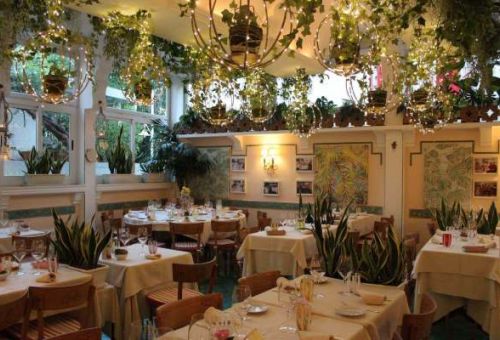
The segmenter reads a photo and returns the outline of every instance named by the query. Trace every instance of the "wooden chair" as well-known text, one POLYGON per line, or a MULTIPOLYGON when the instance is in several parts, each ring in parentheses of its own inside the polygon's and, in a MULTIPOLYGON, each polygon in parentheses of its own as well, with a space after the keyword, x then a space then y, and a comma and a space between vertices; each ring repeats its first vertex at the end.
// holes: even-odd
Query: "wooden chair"
MULTIPOLYGON (((217 259, 219 259, 219 254, 224 252, 227 256, 226 262, 237 264, 236 257, 236 252, 240 241, 239 230, 240 226, 239 221, 233 221, 211 220, 211 228, 213 233, 213 237, 208 240, 207 245, 209 247, 210 251, 214 253, 217 259), (225 235, 230 234, 234 234, 236 235, 235 239, 225 238, 220 234, 225 235)), ((226 269, 230 266, 225 266, 226 269)))
POLYGON ((427 225, 428 230, 431 237, 435 234, 438 228, 437 224, 433 221, 434 222, 429 222, 427 225))
POLYGON ((21 325, 20 336, 24 339, 26 335, 26 329, 23 320, 27 312, 28 300, 28 292, 27 292, 19 298, 12 301, 8 303, 0 305, 0 339, 4 338, 1 335, 4 330, 8 334, 10 333, 8 328, 14 325, 19 324, 21 325))
POLYGON ((257 211, 257 219, 259 220, 261 218, 267 218, 267 212, 261 211, 257 211))
POLYGON ((172 266, 173 274, 173 280, 178 283, 177 288, 166 288, 157 290, 150 293, 146 296, 146 300, 153 309, 166 304, 170 304, 178 300, 182 300, 183 298, 203 295, 198 291, 183 287, 183 283, 198 283, 206 281, 209 281, 208 293, 211 293, 215 285, 216 275, 216 260, 215 258, 208 262, 193 264, 177 264, 175 262, 172 266))
POLYGON ((413 265, 416 258, 417 252, 417 246, 416 242, 414 238, 410 238, 403 241, 404 250, 405 256, 405 264, 406 268, 407 278, 411 278, 411 274, 413 270, 413 265))
POLYGON ((421 304, 421 312, 418 314, 405 314, 403 317, 403 321, 401 331, 401 338, 404 340, 418 340, 429 339, 431 331, 433 320, 437 309, 437 305, 435 300, 428 294, 423 294, 421 304))
POLYGON ((74 332, 63 335, 50 338, 50 340, 101 340, 101 336, 102 336, 100 328, 86 328, 88 329, 83 329, 79 331, 74 332))
POLYGON ((258 224, 259 230, 263 231, 266 226, 270 226, 272 223, 272 219, 267 217, 262 217, 258 219, 258 224))
POLYGON ((240 278, 238 281, 238 285, 245 285, 249 286, 252 296, 254 296, 276 287, 276 281, 281 275, 280 271, 270 271, 268 272, 264 272, 255 274, 245 277, 240 278))
POLYGON ((240 239, 240 243, 242 243, 249 234, 255 233, 260 231, 260 228, 258 227, 247 227, 240 229, 240 236, 239 234, 240 239))
POLYGON ((247 220, 249 216, 249 211, 248 209, 244 209, 236 207, 229 207, 229 210, 234 211, 240 210, 245 216, 247 220))
POLYGON ((380 221, 375 221, 374 224, 374 232, 377 233, 384 239, 387 237, 387 231, 390 226, 391 228, 391 225, 389 223, 380 221))
POLYGON ((419 243, 420 238, 420 234, 417 232, 409 232, 411 233, 406 233, 403 238, 403 240, 414 239, 416 244, 418 245, 419 243))
POLYGON ((46 232, 44 233, 39 235, 33 236, 25 236, 13 234, 12 237, 12 241, 13 245, 16 240, 24 240, 26 247, 26 257, 31 256, 31 252, 30 252, 32 244, 35 241, 42 240, 45 245, 45 256, 47 256, 51 240, 51 234, 50 232, 46 232))
POLYGON ((394 226, 395 219, 393 215, 389 216, 391 217, 381 217, 381 222, 384 222, 390 224, 392 226, 394 226))
POLYGON ((179 223, 172 222, 170 225, 170 232, 172 236, 172 249, 176 250, 187 251, 192 253, 194 257, 196 262, 198 262, 199 254, 202 250, 201 236, 203 232, 204 226, 203 222, 189 223, 179 223), (190 236, 196 240, 193 241, 178 241, 178 236, 180 235, 190 236))
POLYGON ((123 222, 121 217, 117 218, 114 217, 113 211, 110 211, 106 212, 102 212, 101 215, 101 220, 104 231, 113 230, 111 231, 118 232, 121 227, 123 222))
POLYGON ((29 303, 27 312, 24 319, 24 325, 27 337, 31 339, 41 339, 53 337, 77 331, 93 325, 94 320, 90 320, 90 316, 94 314, 94 310, 95 288, 92 284, 92 280, 72 286, 58 287, 29 287, 29 303), (43 316, 46 311, 67 311, 70 310, 79 311, 77 318, 73 317, 67 313, 58 314, 47 317, 43 316), (32 321, 28 320, 32 311, 36 311, 37 319, 32 321))
POLYGON ((221 293, 214 293, 214 294, 192 297, 174 302, 160 307, 156 311, 156 318, 158 328, 166 327, 164 328, 178 329, 183 327, 189 325, 192 315, 205 312, 208 308, 213 307, 221 310, 223 306, 223 298, 221 293))

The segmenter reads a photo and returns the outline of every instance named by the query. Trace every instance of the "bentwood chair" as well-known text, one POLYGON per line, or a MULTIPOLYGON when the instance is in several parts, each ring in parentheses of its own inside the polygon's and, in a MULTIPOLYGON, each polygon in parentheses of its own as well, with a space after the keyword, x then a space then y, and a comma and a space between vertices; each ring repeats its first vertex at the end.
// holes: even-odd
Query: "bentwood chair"
POLYGON ((381 222, 384 222, 390 224, 392 226, 394 226, 395 219, 393 215, 389 216, 391 217, 381 217, 381 222))
POLYGON ((30 339, 43 339, 50 338, 81 330, 93 325, 95 320, 91 318, 94 314, 95 287, 92 284, 92 280, 71 286, 59 287, 29 287, 29 305, 25 316, 23 325, 26 329, 26 336, 30 339), (53 312, 58 311, 63 313, 50 316, 44 316, 47 311, 53 312), (36 320, 30 321, 29 316, 35 311, 37 316, 36 320), (73 311, 78 313, 77 317, 74 317, 73 311), (71 314, 65 312, 71 310, 71 314))
POLYGON ((240 240, 240 234, 239 236, 240 226, 239 221, 233 221, 211 220, 211 228, 213 233, 213 237, 207 241, 207 246, 209 247, 210 251, 214 253, 218 260, 220 254, 226 255, 226 270, 230 266, 227 264, 233 263, 237 265, 236 256, 236 252, 238 248, 240 240), (235 239, 227 238, 223 237, 229 234, 235 235, 235 239))
POLYGON ((257 219, 263 218, 267 218, 268 216, 267 217, 267 212, 261 211, 257 211, 257 219))
POLYGON ((280 271, 270 271, 266 272, 263 272, 240 278, 238 281, 238 285, 244 285, 249 286, 251 291, 251 295, 254 296, 276 287, 276 281, 281 275, 280 271))
POLYGON ((30 256, 31 254, 30 250, 32 249, 32 243, 39 240, 43 241, 43 243, 45 247, 45 256, 47 256, 51 240, 51 236, 50 232, 43 232, 45 233, 34 236, 25 236, 13 234, 12 237, 12 241, 13 245, 16 240, 24 240, 26 247, 27 252, 26 256, 30 256))
POLYGON ((170 304, 178 300, 181 300, 185 298, 203 295, 198 291, 184 287, 184 283, 198 283, 208 281, 209 283, 207 292, 211 293, 215 285, 216 275, 216 258, 204 263, 188 264, 178 264, 174 263, 172 266, 173 274, 173 281, 178 283, 177 287, 159 289, 148 294, 146 297, 147 302, 153 309, 166 304, 170 304))
POLYGON ((258 219, 258 224, 259 230, 263 231, 265 227, 270 226, 271 226, 272 222, 272 219, 267 217, 262 217, 258 219))
POLYGON ((104 232, 105 231, 111 230, 114 232, 118 232, 119 230, 122 226, 122 219, 121 217, 117 218, 114 217, 113 211, 109 211, 105 212, 101 212, 101 220, 104 232))
POLYGON ((198 262, 200 252, 202 251, 201 235, 202 235, 204 226, 203 222, 187 223, 179 223, 172 222, 170 225, 170 232, 172 236, 172 249, 191 252, 195 258, 195 262, 198 262), (190 241, 184 241, 179 239, 179 237, 183 237, 185 236, 190 237, 190 241))
POLYGON ((28 301, 28 293, 26 290, 26 293, 18 298, 14 300, 4 304, 0 304, 0 339, 4 339, 3 333, 8 339, 8 336, 13 336, 9 330, 9 326, 10 327, 17 324, 22 326, 21 327, 18 338, 23 339, 25 338, 26 329, 23 320, 27 311, 28 301))
POLYGON ((418 340, 429 339, 433 321, 437 308, 437 304, 430 294, 422 294, 421 309, 420 314, 405 314, 403 317, 403 321, 400 336, 401 339, 406 340, 418 340))
POLYGON ((223 299, 222 294, 217 293, 200 296, 191 297, 158 307, 156 311, 156 316, 157 326, 160 328, 165 328, 178 329, 183 327, 189 325, 192 315, 205 312, 208 308, 213 307, 221 310, 223 306, 223 299))
POLYGON ((74 332, 63 335, 50 338, 50 340, 101 340, 102 335, 101 333, 101 329, 99 328, 86 328, 88 329, 84 329, 74 332))

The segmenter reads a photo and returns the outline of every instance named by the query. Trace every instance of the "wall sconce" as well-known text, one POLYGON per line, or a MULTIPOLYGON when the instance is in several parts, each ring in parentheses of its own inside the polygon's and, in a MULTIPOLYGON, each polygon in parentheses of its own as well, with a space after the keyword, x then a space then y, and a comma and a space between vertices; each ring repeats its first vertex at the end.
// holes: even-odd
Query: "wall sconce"
POLYGON ((277 170, 277 166, 275 163, 276 149, 272 148, 264 148, 262 151, 263 166, 265 171, 270 175, 274 175, 275 171, 277 170))

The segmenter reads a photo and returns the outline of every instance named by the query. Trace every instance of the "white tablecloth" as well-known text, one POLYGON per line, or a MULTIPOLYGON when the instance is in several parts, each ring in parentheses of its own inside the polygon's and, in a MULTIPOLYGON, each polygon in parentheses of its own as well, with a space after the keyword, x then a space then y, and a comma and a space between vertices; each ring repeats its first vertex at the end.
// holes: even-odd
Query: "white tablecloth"
MULTIPOLYGON (((128 224, 152 224, 155 231, 170 231, 169 222, 167 219, 167 213, 164 211, 156 211, 156 220, 152 220, 147 217, 139 213, 130 213, 124 216, 124 222, 128 224)), ((207 215, 189 216, 189 222, 204 222, 204 228, 201 237, 201 241, 204 245, 212 235, 211 223, 212 217, 208 213, 207 215)), ((220 214, 219 220, 224 221, 240 221, 240 228, 246 227, 246 216, 240 212, 225 212, 220 214)), ((173 221, 180 223, 185 222, 185 217, 175 217, 173 221)))
MULTIPOLYGON (((162 248, 157 249, 162 254, 161 258, 154 260, 147 260, 144 256, 140 256, 141 250, 141 244, 135 244, 127 247, 129 253, 127 259, 122 261, 104 259, 100 261, 110 267, 107 277, 107 282, 117 288, 119 292, 119 301, 122 314, 123 336, 127 335, 132 321, 140 320, 148 314, 149 309, 145 304, 143 295, 148 293, 151 290, 174 285, 172 275, 172 263, 193 264, 193 259, 191 253, 162 248)), ((147 253, 147 246, 144 251, 147 253)))
MULTIPOLYGON (((11 228, 2 228, 4 229, 0 229, 0 254, 7 253, 11 252, 13 250, 12 245, 11 228)), ((43 231, 33 229, 25 232, 21 232, 21 236, 35 236, 40 235, 44 233, 43 231)))
MULTIPOLYGON (((416 260, 415 272, 417 276, 416 299, 416 309, 418 311, 421 295, 426 292, 430 292, 436 297, 438 304, 438 310, 436 314, 436 320, 442 317, 460 306, 466 306, 468 315, 481 325, 484 331, 488 332, 491 339, 500 339, 500 256, 499 249, 491 249, 485 254, 474 254, 466 253, 461 249, 465 243, 459 240, 453 240, 452 246, 448 248, 430 241, 423 247, 416 260)), ((500 241, 498 235, 495 239, 498 245, 500 241)))

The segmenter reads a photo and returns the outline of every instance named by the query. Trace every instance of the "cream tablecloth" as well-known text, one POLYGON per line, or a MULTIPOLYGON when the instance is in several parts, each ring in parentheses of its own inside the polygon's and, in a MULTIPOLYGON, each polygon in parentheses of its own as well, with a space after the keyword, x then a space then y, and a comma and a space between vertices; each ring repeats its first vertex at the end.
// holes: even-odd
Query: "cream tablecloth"
MULTIPOLYGON (((13 250, 12 245, 12 238, 10 234, 11 230, 11 228, 2 228, 4 229, 0 229, 0 254, 8 253, 12 251, 13 250)), ((38 230, 33 230, 35 229, 24 232, 21 233, 22 236, 35 236, 43 234, 45 232, 38 230)))
MULTIPOLYGON (((145 259, 145 256, 140 256, 141 250, 141 244, 135 244, 127 247, 129 253, 127 259, 122 261, 103 259, 100 262, 108 265, 110 269, 107 276, 107 282, 117 288, 119 292, 119 302, 121 310, 121 319, 123 327, 123 334, 128 335, 131 322, 139 320, 147 316, 149 309, 145 304, 143 295, 148 293, 151 290, 174 285, 172 275, 172 263, 193 264, 193 259, 191 253, 162 248, 159 248, 159 252, 163 255, 160 259, 152 260, 145 259)), ((145 250, 147 253, 147 246, 145 250)))
MULTIPOLYGON (((144 214, 138 213, 130 213, 124 216, 124 222, 128 224, 152 224, 155 231, 170 231, 169 222, 167 219, 167 213, 164 211, 156 211, 156 220, 152 220, 144 214)), ((211 222, 212 218, 210 214, 205 215, 189 216, 189 222, 204 222, 204 228, 200 239, 204 245, 212 235, 211 222)), ((236 211, 230 211, 219 214, 219 220, 224 221, 240 221, 240 228, 246 227, 246 217, 243 213, 236 211)), ((183 217, 175 217, 174 221, 178 223, 186 222, 183 217)))
MULTIPOLYGON (((484 331, 488 332, 491 339, 500 339, 500 256, 499 249, 491 249, 485 254, 476 254, 464 253, 462 249, 464 242, 455 239, 450 248, 429 242, 424 246, 417 257, 414 271, 417 276, 416 297, 415 306, 418 311, 421 295, 426 292, 430 292, 437 298, 438 308, 435 319, 439 319, 458 307, 466 306, 468 315, 481 325, 484 331)), ((499 245, 499 237, 497 236, 496 241, 499 245)))

